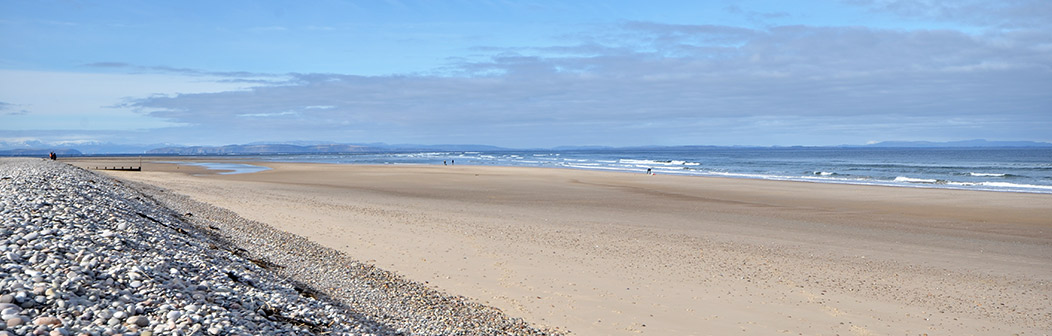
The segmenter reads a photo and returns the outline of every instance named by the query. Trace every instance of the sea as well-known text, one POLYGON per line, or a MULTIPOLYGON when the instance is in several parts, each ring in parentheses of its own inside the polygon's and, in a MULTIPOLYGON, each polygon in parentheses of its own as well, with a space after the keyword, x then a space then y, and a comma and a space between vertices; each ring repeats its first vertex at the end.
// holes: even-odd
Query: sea
POLYGON ((427 165, 465 165, 563 168, 645 174, 649 171, 659 175, 712 176, 735 178, 923 188, 935 188, 1034 193, 1052 193, 1052 148, 881 148, 793 147, 756 148, 748 147, 677 147, 652 149, 449 151, 397 152, 337 154, 266 155, 247 158, 260 161, 354 164, 427 165))

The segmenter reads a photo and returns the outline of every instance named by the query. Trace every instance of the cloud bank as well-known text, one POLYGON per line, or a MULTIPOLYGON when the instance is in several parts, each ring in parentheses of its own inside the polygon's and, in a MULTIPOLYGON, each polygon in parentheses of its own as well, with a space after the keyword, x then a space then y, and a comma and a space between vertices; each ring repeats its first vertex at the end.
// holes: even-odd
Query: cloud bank
MULTIPOLYGON (((218 143, 240 143, 268 138, 370 141, 445 143, 481 143, 521 147, 550 146, 569 144, 637 145, 642 144, 737 144, 818 145, 901 139, 953 140, 967 138, 1052 140, 1046 133, 1052 123, 1052 36, 1040 30, 990 30, 980 35, 948 30, 885 30, 860 27, 781 26, 759 29, 713 25, 680 25, 630 21, 602 35, 579 36, 577 43, 561 46, 497 50, 488 60, 451 63, 445 75, 381 76, 368 77, 336 74, 291 74, 289 81, 240 91, 148 97, 129 104, 156 118, 186 126, 198 133, 221 132, 218 143)), ((872 7, 890 8, 894 2, 873 3, 872 7)))

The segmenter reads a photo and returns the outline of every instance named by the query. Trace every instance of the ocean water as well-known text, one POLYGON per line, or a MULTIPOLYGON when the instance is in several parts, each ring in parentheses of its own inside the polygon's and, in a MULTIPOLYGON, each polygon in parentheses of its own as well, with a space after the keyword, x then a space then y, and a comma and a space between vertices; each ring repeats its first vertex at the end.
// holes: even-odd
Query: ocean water
POLYGON ((966 189, 1011 192, 1052 193, 1052 148, 840 148, 818 147, 764 148, 714 148, 703 147, 647 150, 604 150, 456 152, 371 153, 328 155, 276 155, 253 157, 265 161, 333 163, 348 164, 440 164, 507 166, 550 167, 643 173, 650 169, 657 174, 723 177, 912 187, 966 189))

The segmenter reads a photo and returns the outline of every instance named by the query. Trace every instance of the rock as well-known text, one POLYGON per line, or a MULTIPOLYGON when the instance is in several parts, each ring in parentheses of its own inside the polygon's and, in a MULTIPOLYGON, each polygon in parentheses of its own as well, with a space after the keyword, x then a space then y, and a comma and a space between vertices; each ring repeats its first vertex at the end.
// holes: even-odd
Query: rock
POLYGON ((12 305, 12 306, 7 307, 0 311, 0 318, 2 318, 5 320, 18 315, 22 310, 21 308, 12 305))
POLYGON ((149 320, 144 316, 138 315, 127 318, 129 319, 125 322, 130 325, 134 325, 140 327, 145 327, 149 325, 149 320))
POLYGON ((28 293, 25 291, 20 291, 15 294, 14 293, 14 298, 15 302, 20 303, 27 301, 29 298, 28 293))
POLYGON ((37 326, 46 325, 50 325, 54 326, 57 325, 61 325, 63 324, 61 320, 55 317, 46 316, 42 317, 39 317, 33 321, 34 325, 39 325, 37 326))
POLYGON ((14 296, 10 294, 3 294, 5 295, 0 295, 0 303, 7 303, 7 304, 15 302, 14 301, 14 296))
POLYGON ((8 328, 19 326, 25 323, 24 317, 20 316, 16 316, 5 319, 8 328))

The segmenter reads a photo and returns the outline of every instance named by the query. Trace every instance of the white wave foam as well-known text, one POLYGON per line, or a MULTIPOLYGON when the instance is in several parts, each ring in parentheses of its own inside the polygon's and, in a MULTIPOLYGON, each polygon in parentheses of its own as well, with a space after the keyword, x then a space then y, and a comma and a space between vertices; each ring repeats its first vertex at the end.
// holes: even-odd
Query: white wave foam
POLYGON ((901 176, 899 176, 894 179, 895 182, 917 183, 934 184, 939 182, 939 180, 935 179, 926 179, 912 178, 901 176))
POLYGON ((978 173, 973 172, 969 173, 970 176, 979 177, 1006 177, 1007 175, 1008 174, 1000 173, 978 173))
POLYGON ((690 162, 679 160, 666 160, 662 161, 654 160, 623 159, 622 159, 617 162, 624 164, 647 165, 681 166, 685 165, 690 166, 700 166, 702 163, 694 162, 690 162))
POLYGON ((980 182, 979 185, 991 187, 1008 188, 1030 189, 1034 189, 1047 190, 1052 191, 1052 186, 1044 185, 1040 185, 1020 184, 1004 182, 980 182))

